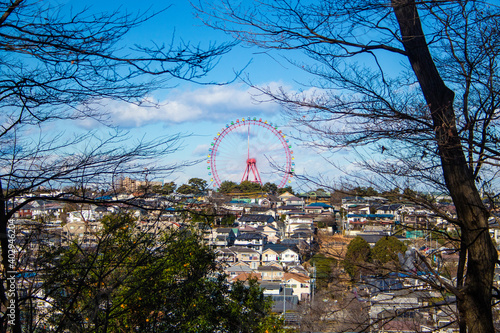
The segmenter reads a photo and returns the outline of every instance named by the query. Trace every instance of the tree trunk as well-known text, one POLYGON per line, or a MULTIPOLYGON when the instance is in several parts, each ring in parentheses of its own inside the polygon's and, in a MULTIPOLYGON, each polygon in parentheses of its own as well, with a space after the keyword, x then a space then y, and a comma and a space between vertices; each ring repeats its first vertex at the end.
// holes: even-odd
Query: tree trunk
POLYGON ((401 31, 402 41, 409 61, 417 78, 431 114, 445 182, 455 205, 461 230, 462 243, 466 248, 467 253, 465 279, 457 299, 460 317, 457 321, 465 323, 468 332, 489 333, 494 331, 492 316, 492 288, 494 271, 497 255, 488 231, 488 220, 489 214, 482 201, 474 182, 474 178, 468 167, 458 134, 453 106, 454 93, 446 86, 438 72, 428 49, 414 0, 392 0, 392 5, 401 31))

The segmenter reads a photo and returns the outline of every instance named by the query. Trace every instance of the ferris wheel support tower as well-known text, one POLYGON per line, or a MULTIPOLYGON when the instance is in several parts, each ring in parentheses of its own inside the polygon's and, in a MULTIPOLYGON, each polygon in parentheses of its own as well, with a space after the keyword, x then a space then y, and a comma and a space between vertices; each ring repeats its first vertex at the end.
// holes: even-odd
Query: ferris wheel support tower
POLYGON ((263 185, 258 171, 256 163, 256 159, 252 158, 248 158, 250 159, 247 159, 247 163, 245 171, 242 178, 242 182, 245 181, 249 181, 250 172, 252 172, 254 179, 250 181, 256 183, 260 183, 258 184, 263 185))

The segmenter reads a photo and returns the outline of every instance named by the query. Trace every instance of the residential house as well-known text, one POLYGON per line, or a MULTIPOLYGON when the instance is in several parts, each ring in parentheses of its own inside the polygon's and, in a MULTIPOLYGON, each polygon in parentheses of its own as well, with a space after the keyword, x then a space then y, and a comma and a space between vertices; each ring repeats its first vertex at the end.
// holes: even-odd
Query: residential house
POLYGON ((215 248, 222 248, 229 247, 234 245, 235 239, 241 234, 237 228, 218 228, 213 231, 209 240, 209 245, 215 248))
POLYGON ((305 201, 307 205, 309 205, 313 203, 322 203, 329 204, 331 200, 331 196, 330 193, 320 190, 318 191, 312 191, 298 195, 298 197, 303 198, 305 201))
POLYGON ((257 231, 256 227, 251 226, 247 225, 243 225, 245 226, 239 226, 238 229, 240 233, 251 232, 257 232, 257 231))
POLYGON ((293 197, 288 197, 283 200, 284 205, 289 206, 304 207, 304 203, 305 204, 303 199, 295 196, 291 196, 293 197))
POLYGON ((33 207, 29 204, 26 204, 26 205, 20 208, 14 215, 15 218, 26 218, 31 219, 32 217, 32 211, 33 207))
POLYGON ((285 192, 278 196, 279 201, 283 202, 287 199, 294 197, 296 197, 293 194, 287 191, 288 192, 285 192))
POLYGON ((288 272, 291 273, 295 273, 307 276, 309 276, 309 272, 301 265, 298 265, 294 266, 288 267, 288 272))
POLYGON ((262 252, 262 263, 264 264, 272 262, 279 262, 280 254, 283 251, 289 247, 284 246, 280 244, 266 244, 262 252))
POLYGON ((97 233, 101 231, 103 227, 100 222, 87 222, 78 221, 74 222, 69 222, 63 226, 62 231, 62 236, 63 242, 67 242, 73 240, 78 240, 81 244, 86 245, 93 245, 97 244, 97 233))
POLYGON ((68 213, 67 222, 69 223, 78 222, 82 222, 86 221, 89 222, 93 221, 97 221, 97 216, 95 213, 93 208, 90 206, 77 211, 72 211, 68 213))
POLYGON ((299 252, 296 247, 292 246, 288 246, 281 244, 267 244, 264 248, 262 254, 262 262, 264 265, 268 263, 277 262, 284 263, 288 266, 295 262, 298 262, 300 257, 299 252))
POLYGON ((370 205, 366 203, 349 203, 341 205, 343 206, 341 207, 350 214, 370 214, 370 205))
POLYGON ((293 266, 299 264, 300 264, 300 256, 299 252, 293 249, 289 248, 280 253, 280 260, 283 265, 288 267, 289 266, 293 266))
POLYGON ((274 262, 278 262, 287 267, 296 265, 300 263, 300 254, 298 249, 294 246, 288 246, 281 244, 268 244, 264 249, 262 255, 262 262, 265 266, 265 264, 274 262))
POLYGON ((312 203, 307 206, 304 207, 304 211, 308 214, 321 214, 325 212, 328 212, 333 213, 333 206, 326 204, 327 203, 315 202, 317 203, 312 203))
POLYGON ((243 273, 247 273, 249 274, 255 271, 246 263, 244 262, 238 262, 234 264, 229 266, 224 269, 225 274, 227 274, 229 279, 232 279, 237 276, 243 273))
POLYGON ((280 239, 280 231, 276 227, 269 225, 265 225, 263 226, 258 226, 256 229, 257 232, 259 232, 267 237, 268 242, 275 243, 279 241, 280 239))
POLYGON ((287 238, 281 240, 280 243, 281 244, 298 251, 298 253, 305 253, 309 251, 310 249, 310 244, 301 239, 297 239, 287 238))
POLYGON ((219 263, 225 266, 230 265, 231 265, 237 262, 237 257, 235 253, 229 249, 227 248, 222 248, 215 250, 216 260, 219 263))
POLYGON ((246 201, 238 200, 232 200, 223 204, 222 204, 221 208, 228 212, 238 216, 243 214, 244 213, 244 209, 249 205, 246 201))
POLYGON ((51 216, 58 219, 62 213, 64 208, 62 204, 55 202, 48 201, 42 200, 37 200, 30 203, 31 213, 32 218, 41 217, 47 217, 51 216))
POLYGON ((256 272, 251 272, 249 273, 243 273, 236 275, 236 276, 229 279, 230 282, 243 281, 243 282, 247 281, 251 279, 254 279, 260 282, 262 279, 260 273, 256 272))
POLYGON ((345 228, 347 232, 352 235, 356 234, 356 233, 363 229, 367 225, 390 225, 394 224, 394 215, 390 214, 347 214, 347 220, 345 224, 345 228), (357 231, 352 234, 352 230, 357 231))
POLYGON ((399 217, 400 212, 404 210, 405 206, 406 205, 400 204, 385 204, 387 205, 378 206, 375 211, 376 214, 390 214, 399 217))
POLYGON ((281 284, 281 282, 268 281, 262 280, 259 287, 263 288, 263 292, 264 296, 268 297, 269 296, 276 296, 280 294, 281 284))
POLYGON ((437 297, 443 297, 439 294, 435 294, 425 291, 414 291, 410 289, 403 289, 386 292, 382 292, 370 297, 370 302, 369 317, 372 322, 379 322, 380 319, 392 317, 395 319, 388 321, 381 321, 381 325, 377 328, 385 331, 412 332, 421 332, 423 323, 428 323, 429 315, 426 309, 427 305, 437 297))
POLYGON ((302 215, 288 215, 285 222, 285 231, 286 235, 290 235, 297 229, 307 229, 313 231, 315 230, 314 223, 314 217, 310 215, 300 214, 302 215))
POLYGON ((274 222, 275 222, 275 218, 271 215, 257 214, 245 214, 238 218, 237 221, 240 225, 263 225, 270 224, 274 222))
POLYGON ((257 232, 244 232, 239 235, 234 241, 234 245, 240 247, 245 247, 256 250, 257 252, 262 253, 263 248, 266 243, 267 245, 267 236, 261 233, 257 232))
POLYGON ((433 214, 430 212, 415 212, 402 216, 402 223, 406 225, 409 225, 415 228, 421 227, 425 227, 426 229, 430 226, 436 225, 437 223, 437 217, 433 214))
POLYGON ((251 269, 254 270, 260 265, 260 253, 257 251, 253 249, 245 247, 237 246, 233 246, 228 249, 234 252, 238 260, 238 263, 241 262, 248 264, 251 269))
POLYGON ((273 203, 271 199, 269 198, 260 198, 259 197, 258 202, 259 207, 264 208, 270 210, 270 209, 273 205, 273 203))
POLYGON ((284 273, 284 282, 286 286, 293 289, 293 294, 298 296, 299 301, 309 300, 311 292, 311 279, 306 275, 299 274, 295 273, 284 273))
POLYGON ((300 207, 294 206, 285 205, 278 207, 276 210, 276 212, 279 216, 284 215, 299 214, 303 214, 302 208, 300 207))
POLYGON ((269 215, 276 219, 276 210, 265 206, 253 206, 251 207, 245 211, 245 214, 256 215, 256 214, 265 215, 269 215))
POLYGON ((390 236, 390 234, 384 233, 358 233, 357 236, 359 236, 363 238, 371 247, 374 247, 377 242, 381 239, 385 237, 390 236))
POLYGON ((300 229, 298 229, 294 230, 293 234, 291 234, 289 238, 302 240, 308 244, 311 245, 314 239, 314 233, 310 229, 302 228, 300 229))
POLYGON ((257 272, 260 273, 263 281, 280 281, 283 279, 284 273, 283 268, 279 266, 269 265, 265 265, 267 266, 262 266, 258 267, 257 272))

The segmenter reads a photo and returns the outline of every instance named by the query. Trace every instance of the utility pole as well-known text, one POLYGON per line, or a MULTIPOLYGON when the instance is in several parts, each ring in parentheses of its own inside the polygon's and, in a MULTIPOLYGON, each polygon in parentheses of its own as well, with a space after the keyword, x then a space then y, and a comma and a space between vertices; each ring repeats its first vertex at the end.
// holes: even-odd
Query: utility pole
POLYGON ((284 279, 283 281, 283 314, 284 324, 286 324, 286 283, 284 279))

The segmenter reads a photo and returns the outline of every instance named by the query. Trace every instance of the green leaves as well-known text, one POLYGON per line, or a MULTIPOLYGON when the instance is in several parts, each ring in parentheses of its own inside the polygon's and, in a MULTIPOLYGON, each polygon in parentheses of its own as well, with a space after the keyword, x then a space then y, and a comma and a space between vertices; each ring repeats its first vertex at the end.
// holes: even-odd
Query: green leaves
POLYGON ((379 263, 384 264, 391 262, 398 262, 398 253, 402 253, 404 254, 408 247, 399 240, 393 236, 387 236, 380 239, 375 245, 371 251, 372 256, 373 260, 379 263))
POLYGON ((279 320, 270 314, 271 302, 263 296, 261 288, 256 281, 229 285, 217 267, 214 254, 201 240, 194 230, 163 231, 152 236, 137 229, 135 219, 126 213, 104 217, 102 231, 97 235, 98 243, 91 248, 83 248, 76 243, 67 248, 44 254, 45 271, 43 277, 48 296, 53 299, 54 309, 47 319, 56 329, 77 332, 236 332, 263 332, 271 326, 276 333, 282 327, 279 320))
POLYGON ((344 264, 344 268, 347 273, 353 278, 358 278, 362 271, 366 263, 370 262, 370 246, 361 236, 357 236, 349 243, 345 257, 344 264))
POLYGON ((393 236, 385 236, 379 239, 373 248, 361 237, 357 236, 349 243, 344 261, 344 270, 354 279, 360 278, 360 274, 371 274, 380 273, 389 268, 395 270, 399 264, 398 253, 404 253, 407 248, 400 240, 393 236))

